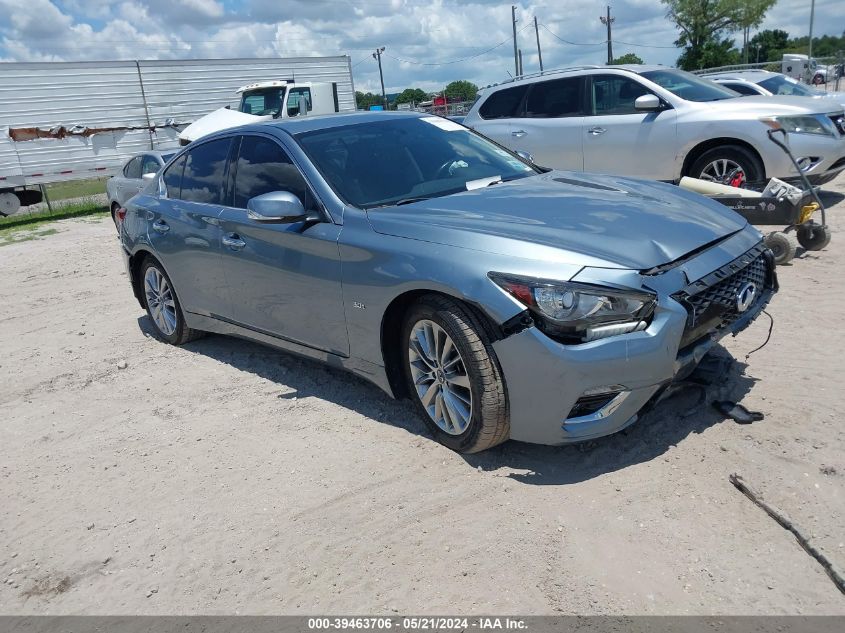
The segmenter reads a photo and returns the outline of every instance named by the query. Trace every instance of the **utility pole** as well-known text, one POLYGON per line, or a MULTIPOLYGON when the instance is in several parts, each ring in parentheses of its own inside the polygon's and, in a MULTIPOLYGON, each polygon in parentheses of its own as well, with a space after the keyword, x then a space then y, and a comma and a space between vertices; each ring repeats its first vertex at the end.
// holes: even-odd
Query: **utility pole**
POLYGON ((518 50, 519 72, 520 77, 524 74, 523 65, 523 61, 522 50, 520 49, 518 50))
POLYGON ((606 17, 604 16, 600 16, 600 21, 607 26, 607 64, 610 65, 613 59, 612 46, 612 41, 611 24, 616 20, 610 15, 611 8, 608 4, 606 17))
POLYGON ((534 19, 535 32, 536 38, 537 46, 539 62, 540 72, 543 73, 543 65, 541 49, 539 37, 538 24, 537 18, 535 14, 534 19))
POLYGON ((811 67, 812 63, 813 32, 814 10, 815 0, 811 0, 811 6, 810 21, 809 34, 808 57, 808 61, 806 74, 806 78, 807 83, 811 83, 814 71, 811 67))
POLYGON ((374 59, 377 59, 378 63, 381 84, 381 88, 383 100, 383 105, 385 110, 388 110, 388 105, 384 85, 383 74, 382 69, 381 58, 381 54, 385 51, 385 47, 375 49, 377 50, 372 55, 374 59))
POLYGON ((517 36, 516 25, 517 21, 515 13, 516 7, 512 5, 512 16, 513 38, 514 57, 515 69, 515 74, 517 77, 520 75, 517 43, 517 36))

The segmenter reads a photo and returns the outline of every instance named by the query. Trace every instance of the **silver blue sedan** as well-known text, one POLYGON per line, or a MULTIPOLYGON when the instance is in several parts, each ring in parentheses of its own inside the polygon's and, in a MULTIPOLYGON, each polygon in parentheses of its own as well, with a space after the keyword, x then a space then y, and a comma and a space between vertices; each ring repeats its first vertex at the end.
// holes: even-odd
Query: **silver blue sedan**
POLYGON ((760 233, 722 205, 663 183, 543 169, 451 120, 414 113, 357 113, 256 124, 220 132, 187 146, 130 202, 119 226, 123 251, 134 293, 161 339, 178 346, 208 331, 247 338, 349 370, 371 381, 393 397, 411 397, 436 440, 457 451, 474 453, 511 439, 558 445, 610 434, 632 424, 672 381, 687 375, 721 336, 738 333, 758 315, 777 288, 771 254, 763 247, 760 233))

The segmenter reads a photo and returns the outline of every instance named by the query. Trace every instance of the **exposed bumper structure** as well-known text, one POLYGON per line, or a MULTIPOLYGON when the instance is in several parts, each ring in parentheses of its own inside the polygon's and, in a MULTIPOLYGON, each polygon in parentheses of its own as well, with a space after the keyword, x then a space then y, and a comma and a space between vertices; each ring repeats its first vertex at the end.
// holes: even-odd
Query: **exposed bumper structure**
POLYGON ((669 383, 685 378, 722 337, 744 330, 763 310, 777 289, 773 263, 767 282, 752 304, 738 316, 732 316, 719 327, 710 330, 681 349, 681 342, 691 329, 689 311, 672 296, 659 296, 659 305, 647 330, 578 345, 562 345, 533 327, 494 343, 502 367, 509 396, 512 439, 535 443, 557 445, 587 440, 614 433, 634 423, 643 409, 654 401, 669 383))

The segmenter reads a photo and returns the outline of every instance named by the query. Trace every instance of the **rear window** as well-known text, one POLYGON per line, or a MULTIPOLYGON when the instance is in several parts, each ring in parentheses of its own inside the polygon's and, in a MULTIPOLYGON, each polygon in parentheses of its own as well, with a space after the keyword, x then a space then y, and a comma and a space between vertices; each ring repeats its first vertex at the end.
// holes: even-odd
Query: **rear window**
POLYGON ((224 138, 204 143, 187 152, 187 160, 183 174, 180 198, 183 200, 211 204, 222 204, 222 196, 224 181, 224 172, 231 143, 231 138, 224 138))
POLYGON ((141 173, 142 157, 138 156, 129 161, 125 167, 123 172, 125 177, 129 179, 137 179, 141 178, 141 173))
POLYGON ((183 155, 167 168, 162 177, 167 193, 168 198, 177 199, 180 197, 183 172, 186 160, 186 155, 183 155))
POLYGON ((481 106, 479 110, 480 116, 485 119, 491 119, 515 117, 519 116, 519 107, 530 85, 526 85, 516 86, 494 92, 481 106))
POLYGON ((526 105, 526 116, 538 118, 552 118, 583 115, 583 107, 582 86, 584 82, 581 76, 540 82, 532 84, 526 105))

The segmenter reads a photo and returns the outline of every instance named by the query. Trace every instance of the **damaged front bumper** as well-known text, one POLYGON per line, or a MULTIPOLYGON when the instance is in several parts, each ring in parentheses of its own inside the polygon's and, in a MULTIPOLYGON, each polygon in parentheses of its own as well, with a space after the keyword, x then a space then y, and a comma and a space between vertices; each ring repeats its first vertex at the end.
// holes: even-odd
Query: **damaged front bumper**
POLYGON ((534 443, 557 445, 588 440, 617 432, 634 423, 643 410, 656 401, 661 393, 671 382, 685 378, 724 335, 735 335, 744 329, 762 312, 777 289, 773 263, 764 288, 753 303, 738 317, 708 331, 681 347, 690 330, 690 311, 675 295, 661 295, 652 321, 646 330, 577 345, 564 345, 548 337, 533 326, 494 343, 508 389, 511 421, 511 439, 534 443))

